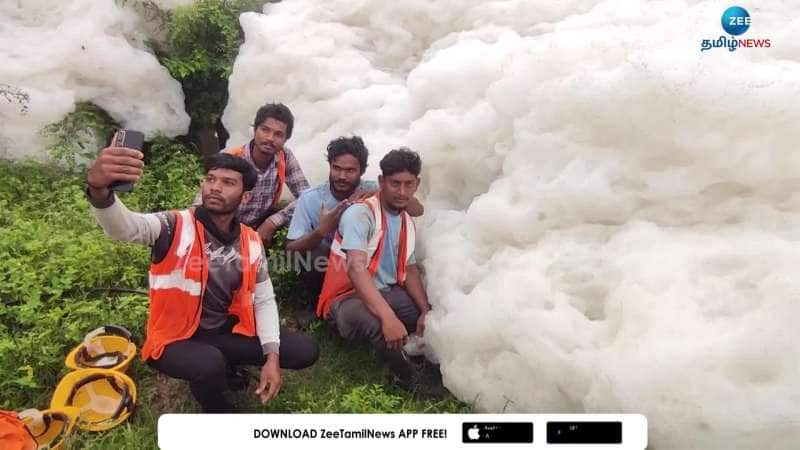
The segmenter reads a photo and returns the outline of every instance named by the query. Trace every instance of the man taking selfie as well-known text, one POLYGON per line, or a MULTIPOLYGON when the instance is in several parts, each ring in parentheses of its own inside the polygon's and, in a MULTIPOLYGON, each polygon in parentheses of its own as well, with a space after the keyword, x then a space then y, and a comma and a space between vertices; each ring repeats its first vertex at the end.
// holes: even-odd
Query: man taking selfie
POLYGON ((107 147, 100 152, 87 173, 87 194, 99 224, 112 239, 137 243, 153 247, 149 273, 150 305, 142 357, 153 368, 171 377, 188 380, 192 393, 204 412, 227 412, 234 409, 223 394, 228 388, 231 369, 240 365, 257 365, 261 367, 256 393, 263 402, 275 399, 282 385, 281 368, 300 369, 311 366, 318 357, 319 349, 316 343, 304 335, 279 327, 278 312, 263 245, 257 232, 237 219, 238 207, 249 200, 258 176, 250 163, 241 158, 222 153, 213 156, 206 162, 206 174, 201 187, 202 204, 185 210, 142 214, 129 211, 109 187, 114 181, 135 182, 143 175, 143 155, 140 151, 122 147, 107 147))

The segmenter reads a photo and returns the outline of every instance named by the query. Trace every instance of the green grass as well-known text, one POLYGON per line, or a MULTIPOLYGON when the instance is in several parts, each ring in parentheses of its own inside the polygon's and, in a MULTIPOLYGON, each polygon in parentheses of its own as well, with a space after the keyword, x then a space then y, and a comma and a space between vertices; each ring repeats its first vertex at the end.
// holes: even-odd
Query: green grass
MULTIPOLYGON (((64 359, 69 350, 80 341, 85 333, 104 324, 120 324, 131 330, 138 345, 142 344, 147 311, 148 296, 129 291, 145 291, 149 252, 145 247, 110 241, 97 226, 82 192, 84 170, 0 160, 0 254, 0 409, 18 410, 46 407, 59 379, 65 374, 64 359)), ((408 413, 469 412, 469 406, 451 397, 441 401, 421 401, 384 382, 382 367, 370 355, 366 346, 343 341, 323 322, 314 322, 309 332, 321 346, 321 357, 313 367, 299 372, 284 371, 284 385, 278 398, 263 406, 256 399, 252 383, 247 390, 231 394, 231 399, 245 411, 260 413, 408 413)), ((157 419, 162 413, 197 413, 197 408, 185 382, 164 377, 145 365, 138 358, 128 371, 138 386, 137 411, 126 423, 106 432, 97 433, 77 431, 68 441, 65 449, 157 449, 157 419)), ((188 206, 196 190, 200 167, 195 156, 182 151, 175 143, 163 141, 161 150, 155 149, 144 179, 124 201, 131 209, 144 212, 188 206)), ((282 313, 282 323, 291 326, 293 312, 302 294, 296 273, 270 271, 282 313)), ((285 230, 276 241, 277 248, 283 245, 285 230)))
MULTIPOLYGON (((255 413, 452 413, 470 412, 470 407, 451 396, 439 401, 421 400, 394 386, 385 384, 381 366, 369 354, 365 346, 346 342, 334 334, 327 324, 318 323, 310 334, 317 340, 321 347, 320 360, 310 368, 299 371, 283 370, 284 383, 279 397, 262 406, 253 393, 254 381, 245 390, 229 393, 229 397, 244 411, 255 413)), ((197 408, 185 382, 167 378, 138 361, 132 367, 131 374, 139 390, 137 409, 133 417, 125 424, 109 431, 99 433, 77 432, 65 449, 142 449, 157 448, 156 428, 158 415, 165 413, 197 413, 197 408)))

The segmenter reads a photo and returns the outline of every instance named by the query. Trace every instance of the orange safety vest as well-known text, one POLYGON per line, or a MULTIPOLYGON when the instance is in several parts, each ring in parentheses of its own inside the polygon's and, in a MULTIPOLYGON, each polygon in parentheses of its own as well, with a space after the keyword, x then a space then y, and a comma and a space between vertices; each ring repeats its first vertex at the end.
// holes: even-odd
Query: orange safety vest
MULTIPOLYGON (((326 317, 332 304, 338 301, 351 296, 355 291, 347 272, 346 255, 341 246, 342 242, 342 237, 337 229, 332 243, 322 289, 318 302, 316 314, 320 317, 326 317)), ((368 270, 372 277, 376 275, 380 262, 387 229, 384 225, 387 219, 386 214, 380 203, 380 194, 378 193, 360 202, 367 205, 372 213, 375 226, 372 236, 368 242, 367 255, 370 260, 368 270)), ((399 285, 403 286, 406 279, 406 264, 409 257, 413 254, 415 246, 415 225, 411 217, 407 212, 403 211, 402 216, 398 253, 397 272, 396 278, 399 285)))
POLYGON ((0 410, 0 448, 4 450, 36 450, 38 446, 35 440, 32 436, 22 420, 19 419, 16 412, 0 410))
MULTIPOLYGON (((142 348, 143 360, 160 358, 166 345, 192 336, 199 326, 202 307, 202 298, 207 284, 208 274, 207 256, 205 250, 205 232, 203 224, 195 218, 192 209, 176 212, 175 232, 169 251, 162 261, 152 264, 149 271, 150 303, 146 339, 142 348)), ((240 250, 242 270, 242 281, 239 289, 233 293, 228 313, 238 317, 239 321, 233 328, 234 333, 252 336, 256 334, 253 297, 258 269, 261 263, 262 243, 256 231, 240 223, 240 250)))
MULTIPOLYGON (((271 204, 270 209, 276 209, 278 205, 286 178, 286 166, 285 153, 281 148, 276 155, 277 159, 278 179, 277 186, 273 196, 272 204, 271 204)), ((240 158, 244 158, 247 144, 231 149, 224 150, 224 152, 240 158)))

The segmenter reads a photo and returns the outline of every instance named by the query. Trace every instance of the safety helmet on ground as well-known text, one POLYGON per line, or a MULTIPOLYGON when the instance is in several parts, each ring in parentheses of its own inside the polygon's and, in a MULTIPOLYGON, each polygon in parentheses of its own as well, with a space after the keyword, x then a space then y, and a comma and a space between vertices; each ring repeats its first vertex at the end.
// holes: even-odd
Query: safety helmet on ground
POLYGON ((81 369, 69 373, 60 381, 53 395, 51 402, 51 409, 61 409, 65 407, 77 407, 79 411, 77 425, 80 429, 90 431, 103 431, 114 427, 125 421, 133 412, 136 399, 136 387, 132 379, 124 373, 109 369, 81 369))
POLYGON ((72 432, 76 423, 79 412, 78 408, 69 407, 58 409, 50 409, 42 411, 35 409, 30 409, 22 411, 17 415, 21 419, 36 442, 38 450, 57 450, 63 445, 64 441, 72 432))
POLYGON ((127 370, 136 353, 136 346, 132 341, 130 332, 122 326, 108 325, 96 329, 87 334, 82 343, 75 347, 68 355, 65 361, 66 366, 71 369, 98 368, 117 370, 123 372, 127 370))

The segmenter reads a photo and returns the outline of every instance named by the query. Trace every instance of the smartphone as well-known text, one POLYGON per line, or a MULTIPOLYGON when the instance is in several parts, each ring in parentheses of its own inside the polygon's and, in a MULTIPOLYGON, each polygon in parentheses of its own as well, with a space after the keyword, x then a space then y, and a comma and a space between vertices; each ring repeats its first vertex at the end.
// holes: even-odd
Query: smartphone
MULTIPOLYGON (((143 151, 144 139, 144 134, 138 131, 121 129, 116 131, 112 140, 112 146, 117 147, 124 147, 143 151)), ((133 189, 133 182, 128 182, 117 181, 112 183, 110 187, 113 191, 120 192, 131 192, 133 189)))

